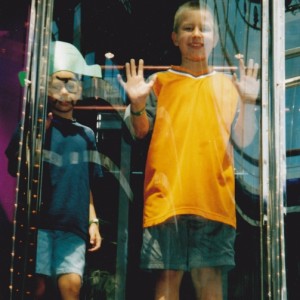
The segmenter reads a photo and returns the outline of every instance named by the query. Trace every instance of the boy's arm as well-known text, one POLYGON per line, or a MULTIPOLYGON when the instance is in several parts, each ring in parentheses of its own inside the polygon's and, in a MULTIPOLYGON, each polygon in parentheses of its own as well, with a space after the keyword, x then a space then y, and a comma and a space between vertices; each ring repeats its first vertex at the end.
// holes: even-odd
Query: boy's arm
POLYGON ((157 101, 156 97, 153 92, 151 92, 146 101, 146 109, 141 111, 138 115, 135 115, 135 111, 132 110, 132 106, 130 103, 127 107, 125 111, 124 117, 124 121, 128 128, 131 135, 134 139, 140 139, 144 137, 153 129, 153 125, 156 113, 156 109, 157 101))
POLYGON ((146 111, 146 102, 156 78, 155 74, 149 81, 145 82, 143 70, 144 64, 142 59, 139 60, 138 68, 136 67, 135 60, 131 58, 130 63, 125 63, 127 82, 124 82, 120 76, 117 77, 121 85, 124 89, 130 101, 130 104, 127 109, 125 117, 129 125, 128 118, 130 115, 130 121, 132 126, 130 126, 131 131, 136 138, 142 138, 146 136, 149 131, 150 127, 150 123, 146 111))
POLYGON ((133 131, 135 137, 139 139, 140 139, 146 136, 149 131, 150 125, 148 117, 146 111, 146 106, 140 110, 135 109, 133 104, 130 104, 126 110, 126 112, 129 116, 133 131))
POLYGON ((239 58, 240 77, 239 81, 234 73, 233 81, 237 89, 239 96, 239 110, 238 116, 233 129, 233 140, 238 146, 243 148, 248 146, 252 142, 254 137, 258 130, 256 114, 256 103, 260 90, 260 81, 257 79, 259 66, 257 63, 254 63, 253 59, 250 59, 246 69, 242 58, 239 58))
POLYGON ((240 101, 240 105, 237 119, 233 128, 233 130, 232 137, 236 145, 241 148, 244 148, 251 144, 258 129, 258 127, 255 109, 257 107, 253 104, 246 103, 242 101, 240 101))
POLYGON ((95 209, 94 204, 92 192, 90 192, 89 212, 89 226, 90 244, 90 248, 87 250, 92 252, 99 249, 101 245, 102 240, 99 229, 99 221, 97 218, 95 209))
MULTIPOLYGON (((8 146, 5 151, 5 154, 8 160, 8 173, 12 176, 16 177, 17 176, 18 168, 18 162, 19 164, 18 158, 20 150, 21 126, 21 122, 20 122, 14 132, 8 145, 8 146)), ((49 114, 46 121, 46 130, 49 128, 53 117, 51 112, 49 114)))

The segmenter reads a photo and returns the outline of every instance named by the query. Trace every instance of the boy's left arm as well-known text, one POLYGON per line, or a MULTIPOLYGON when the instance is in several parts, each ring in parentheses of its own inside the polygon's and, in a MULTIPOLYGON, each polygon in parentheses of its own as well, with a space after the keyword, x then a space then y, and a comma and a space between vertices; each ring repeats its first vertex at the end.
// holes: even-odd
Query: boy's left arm
POLYGON ((89 228, 90 244, 90 248, 87 250, 90 251, 90 252, 98 250, 101 246, 102 239, 101 236, 99 228, 99 222, 97 218, 95 209, 94 204, 92 192, 90 192, 89 214, 89 228))
POLYGON ((248 146, 252 141, 258 129, 255 109, 256 103, 260 90, 260 81, 257 79, 259 66, 256 62, 255 64, 252 58, 249 60, 247 68, 245 67, 243 59, 239 57, 240 79, 238 80, 235 73, 233 77, 233 82, 237 89, 240 98, 239 105, 239 113, 235 125, 233 129, 233 140, 238 146, 243 148, 248 146))

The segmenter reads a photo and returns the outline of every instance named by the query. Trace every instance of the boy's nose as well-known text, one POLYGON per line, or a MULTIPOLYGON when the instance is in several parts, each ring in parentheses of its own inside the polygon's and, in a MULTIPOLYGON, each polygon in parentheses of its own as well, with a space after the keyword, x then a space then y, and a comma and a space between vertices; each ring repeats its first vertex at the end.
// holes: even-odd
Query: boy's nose
POLYGON ((196 36, 202 36, 203 34, 201 30, 197 27, 195 27, 193 31, 193 35, 196 36))
POLYGON ((64 94, 68 93, 68 91, 64 85, 61 90, 61 93, 64 94))

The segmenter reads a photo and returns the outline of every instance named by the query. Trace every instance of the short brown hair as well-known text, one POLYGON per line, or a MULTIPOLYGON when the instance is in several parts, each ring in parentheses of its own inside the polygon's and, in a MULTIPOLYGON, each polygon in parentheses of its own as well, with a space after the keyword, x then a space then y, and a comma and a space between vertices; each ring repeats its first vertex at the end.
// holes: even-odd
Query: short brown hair
POLYGON ((180 6, 178 8, 175 14, 174 18, 173 27, 173 31, 177 33, 178 31, 179 25, 180 27, 181 17, 182 13, 187 10, 205 10, 209 12, 212 16, 214 21, 214 31, 218 36, 218 32, 217 28, 218 28, 217 22, 214 16, 214 14, 208 4, 202 0, 197 0, 199 1, 190 1, 186 2, 180 6))

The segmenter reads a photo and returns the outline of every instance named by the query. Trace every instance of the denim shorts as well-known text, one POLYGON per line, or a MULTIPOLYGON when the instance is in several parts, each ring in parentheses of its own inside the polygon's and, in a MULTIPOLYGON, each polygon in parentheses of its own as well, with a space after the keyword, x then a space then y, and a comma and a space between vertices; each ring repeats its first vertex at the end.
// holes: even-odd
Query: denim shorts
POLYGON ((72 233, 56 230, 48 230, 40 229, 38 231, 37 244, 36 273, 54 277, 64 274, 71 273, 79 274, 82 279, 85 265, 85 260, 86 244, 84 240, 78 236, 72 233))
POLYGON ((189 271, 194 268, 213 267, 217 267, 225 271, 232 269, 235 265, 234 256, 234 245, 236 234, 236 230, 232 227, 222 223, 209 220, 197 216, 189 215, 184 215, 180 216, 176 216, 159 225, 145 228, 143 234, 143 243, 141 253, 141 260, 140 265, 142 269, 154 269, 177 270, 189 271))

